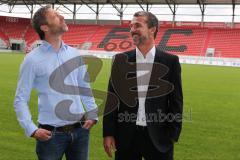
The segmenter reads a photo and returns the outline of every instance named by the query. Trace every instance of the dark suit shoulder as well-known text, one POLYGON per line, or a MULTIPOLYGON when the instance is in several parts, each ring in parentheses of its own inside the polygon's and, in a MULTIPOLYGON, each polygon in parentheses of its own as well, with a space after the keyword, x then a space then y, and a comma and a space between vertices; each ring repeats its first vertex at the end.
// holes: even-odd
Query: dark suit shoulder
POLYGON ((117 54, 113 57, 115 62, 117 63, 121 63, 129 61, 130 62, 134 61, 136 58, 136 54, 135 56, 136 51, 134 50, 129 50, 131 51, 122 52, 124 53, 119 53, 117 54))
POLYGON ((158 53, 159 54, 166 59, 170 61, 178 61, 179 59, 180 58, 176 55, 169 53, 158 48, 157 48, 156 52, 157 50, 158 53))
POLYGON ((117 58, 124 57, 126 56, 129 57, 134 56, 135 52, 135 49, 127 51, 126 52, 118 53, 113 57, 117 58))

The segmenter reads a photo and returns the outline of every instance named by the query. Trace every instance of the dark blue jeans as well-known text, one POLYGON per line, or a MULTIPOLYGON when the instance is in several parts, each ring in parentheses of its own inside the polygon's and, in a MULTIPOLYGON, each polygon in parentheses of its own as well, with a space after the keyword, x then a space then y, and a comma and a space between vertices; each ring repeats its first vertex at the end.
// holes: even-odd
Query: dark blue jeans
POLYGON ((67 160, 88 160, 88 156, 89 136, 89 130, 79 127, 72 132, 70 133, 59 132, 57 131, 52 131, 52 136, 49 140, 45 141, 43 141, 37 140, 36 148, 36 152, 39 160, 61 160, 64 154, 65 154, 67 160))

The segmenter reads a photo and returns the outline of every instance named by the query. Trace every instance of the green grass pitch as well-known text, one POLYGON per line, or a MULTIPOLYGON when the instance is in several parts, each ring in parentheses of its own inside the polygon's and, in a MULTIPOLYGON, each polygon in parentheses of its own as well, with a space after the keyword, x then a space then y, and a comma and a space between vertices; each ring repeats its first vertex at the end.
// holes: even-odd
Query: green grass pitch
MULTIPOLYGON (((182 69, 184 100, 184 120, 182 133, 178 144, 175 145, 175 160, 240 160, 240 105, 240 68, 207 66, 199 65, 189 65, 183 64, 182 69)), ((8 54, 2 53, 0 56, 0 160, 30 160, 37 159, 35 153, 35 140, 31 138, 27 138, 24 134, 23 130, 18 124, 13 107, 13 103, 18 76, 19 66, 24 56, 23 54, 8 54)), ((91 131, 90 160, 106 160, 107 158, 102 145, 102 117, 100 117, 100 121, 91 131)), ((108 80, 111 62, 110 60, 103 60, 103 67, 96 80, 92 85, 94 88, 105 91, 107 87, 108 80)), ((30 106, 34 121, 36 122, 37 108, 36 92, 32 92, 30 106)))

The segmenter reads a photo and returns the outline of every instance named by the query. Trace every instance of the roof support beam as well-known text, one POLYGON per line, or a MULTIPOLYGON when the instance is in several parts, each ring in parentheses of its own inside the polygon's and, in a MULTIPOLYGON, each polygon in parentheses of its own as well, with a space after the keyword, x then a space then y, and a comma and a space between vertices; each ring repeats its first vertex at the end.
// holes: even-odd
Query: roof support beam
POLYGON ((10 1, 14 3, 9 4, 8 9, 9 7, 9 13, 12 13, 13 8, 14 9, 16 2, 17 1, 10 1))
POLYGON ((84 1, 85 0, 81 0, 82 4, 86 5, 89 9, 91 9, 96 15, 96 24, 98 24, 99 18, 99 14, 101 9, 99 9, 99 3, 96 4, 96 10, 94 10, 92 6, 91 7, 89 3, 84 1))
POLYGON ((31 20, 33 16, 33 3, 26 2, 25 0, 23 0, 23 1, 25 5, 28 9, 31 15, 31 20))
POLYGON ((149 4, 148 0, 136 0, 136 2, 140 7, 143 11, 147 11, 148 13, 149 9, 148 4, 149 4), (144 8, 142 4, 146 4, 147 5, 146 10, 144 8))
POLYGON ((232 9, 233 13, 232 18, 232 26, 231 24, 232 28, 234 27, 235 19, 235 11, 236 1, 234 0, 232 0, 232 9))
MULTIPOLYGON (((149 4, 148 2, 147 4, 146 8, 147 6, 146 11, 149 12, 150 11, 149 4)), ((152 9, 152 4, 151 7, 152 9)))
POLYGON ((168 4, 169 8, 172 12, 173 16, 172 22, 173 28, 175 25, 176 11, 176 4, 175 0, 166 0, 164 1, 168 4), (171 6, 173 3, 173 7, 171 6))
POLYGON ((120 26, 122 24, 123 16, 123 4, 121 4, 121 10, 120 8, 121 12, 119 13, 120 21, 120 26))
POLYGON ((98 24, 99 18, 99 11, 100 13, 99 8, 99 4, 97 4, 96 9, 96 24, 98 24))
POLYGON ((93 9, 93 7, 89 5, 90 4, 86 2, 83 0, 79 0, 90 9, 95 13, 97 12, 93 9))
MULTIPOLYGON (((72 13, 75 12, 73 11, 70 9, 69 10, 69 6, 68 8, 64 3, 60 2, 58 1, 60 0, 56 0, 54 1, 56 2, 51 5, 58 4, 62 6, 72 13)), ((65 1, 68 2, 70 3, 68 0, 65 1)))
POLYGON ((123 4, 121 3, 117 0, 108 0, 108 4, 109 3, 116 9, 119 14, 121 14, 122 10, 122 8, 117 8, 119 7, 115 4, 123 4))
POLYGON ((75 25, 76 21, 76 3, 74 3, 73 6, 73 22, 75 25))
POLYGON ((82 5, 80 5, 80 7, 76 8, 76 3, 72 4, 74 5, 73 8, 73 22, 75 25, 76 21, 76 15, 79 9, 80 9, 82 5))
POLYGON ((204 18, 205 14, 206 4, 205 5, 204 0, 197 0, 198 5, 199 3, 199 9, 200 7, 202 17, 201 18, 201 25, 203 28, 204 22, 204 18))
POLYGON ((36 0, 33 0, 33 4, 36 5, 38 5, 42 7, 43 5, 36 0))
MULTIPOLYGON (((64 4, 60 2, 57 0, 55 2, 55 3, 52 4, 53 9, 54 8, 54 4, 58 4, 62 6, 72 13, 73 15, 73 22, 75 25, 76 21, 76 16, 77 10, 80 8, 76 9, 76 3, 73 3, 73 10, 72 10, 64 4)), ((65 0, 69 3, 71 2, 69 0, 65 0)), ((58 9, 60 6, 56 9, 58 10, 58 9)))
POLYGON ((68 8, 70 7, 65 6, 67 5, 61 4, 62 6, 72 13, 74 12, 70 9, 68 8))
POLYGON ((175 7, 176 5, 175 0, 165 0, 165 1, 169 7, 169 8, 172 12, 173 14, 176 13, 176 8, 175 7), (173 9, 171 5, 173 4, 173 9))
POLYGON ((109 2, 113 7, 114 8, 116 9, 120 18, 120 25, 122 23, 123 15, 123 3, 122 3, 117 0, 108 0, 108 4, 109 2), (121 5, 120 8, 115 4, 120 4, 121 5))

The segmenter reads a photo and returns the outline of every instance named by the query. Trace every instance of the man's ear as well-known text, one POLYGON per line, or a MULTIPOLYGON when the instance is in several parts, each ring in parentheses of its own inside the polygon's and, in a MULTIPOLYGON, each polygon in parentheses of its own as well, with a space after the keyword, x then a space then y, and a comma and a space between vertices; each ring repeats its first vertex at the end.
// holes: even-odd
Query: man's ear
POLYGON ((156 27, 151 27, 153 28, 150 28, 151 33, 153 33, 154 34, 156 30, 156 27))
POLYGON ((43 32, 47 32, 49 28, 48 27, 47 25, 41 25, 40 28, 43 32))

